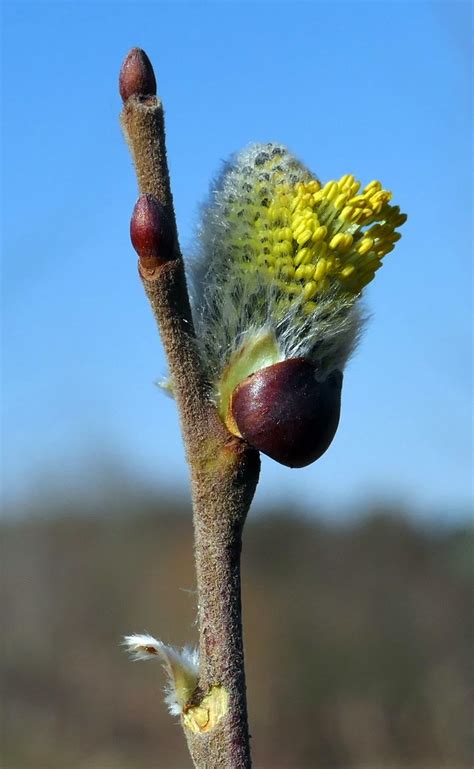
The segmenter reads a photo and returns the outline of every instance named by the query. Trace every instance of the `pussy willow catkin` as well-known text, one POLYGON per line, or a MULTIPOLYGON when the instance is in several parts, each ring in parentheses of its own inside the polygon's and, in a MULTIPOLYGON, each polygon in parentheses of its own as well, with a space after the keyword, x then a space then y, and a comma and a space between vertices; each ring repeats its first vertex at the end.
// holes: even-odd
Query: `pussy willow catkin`
POLYGON ((359 301, 364 287, 371 281, 400 236, 396 230, 407 219, 398 206, 390 205, 392 195, 376 180, 363 187, 350 173, 323 184, 280 144, 257 144, 243 151, 227 164, 211 193, 208 205, 204 207, 199 242, 199 253, 194 265, 194 313, 198 337, 218 408, 225 419, 231 394, 237 384, 250 374, 266 366, 295 357, 303 357, 313 361, 316 378, 324 379, 332 370, 342 370, 358 340, 364 320, 359 301))

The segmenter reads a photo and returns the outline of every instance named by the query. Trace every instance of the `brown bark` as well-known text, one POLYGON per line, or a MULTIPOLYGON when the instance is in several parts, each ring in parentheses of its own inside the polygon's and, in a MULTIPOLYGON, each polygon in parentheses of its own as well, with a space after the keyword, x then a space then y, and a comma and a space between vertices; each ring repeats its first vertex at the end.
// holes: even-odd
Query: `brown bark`
MULTIPOLYGON (((242 529, 258 481, 259 469, 259 453, 227 431, 210 399, 209 385, 204 375, 194 330, 182 256, 179 248, 166 155, 162 102, 154 96, 132 93, 124 104, 121 121, 134 160, 140 193, 152 194, 163 207, 172 224, 173 235, 172 258, 154 267, 139 266, 140 275, 161 335, 167 357, 191 475, 197 580, 200 662, 199 684, 185 710, 200 713, 196 729, 189 728, 188 719, 183 718, 183 727, 194 764, 197 769, 247 769, 251 766, 247 717, 240 595, 240 558, 242 529), (213 693, 225 690, 225 704, 214 719, 211 712, 213 693)), ((121 82, 121 90, 128 94, 127 83, 121 82)), ((147 82, 146 71, 136 81, 147 82)), ((148 66, 149 61, 138 57, 142 66, 148 66)))

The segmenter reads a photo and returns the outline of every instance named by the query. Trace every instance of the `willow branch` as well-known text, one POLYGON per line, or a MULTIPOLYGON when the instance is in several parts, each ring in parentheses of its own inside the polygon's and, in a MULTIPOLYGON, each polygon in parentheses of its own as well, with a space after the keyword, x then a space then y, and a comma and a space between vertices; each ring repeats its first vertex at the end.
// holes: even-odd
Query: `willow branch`
POLYGON ((258 481, 259 467, 258 453, 241 440, 231 435, 222 423, 211 401, 195 335, 182 257, 179 245, 166 154, 163 107, 156 95, 156 82, 151 64, 143 51, 133 49, 123 63, 120 80, 120 89, 124 104, 121 120, 135 166, 140 194, 132 222, 132 239, 139 254, 139 273, 157 323, 167 357, 191 476, 197 581, 200 661, 198 686, 183 710, 182 721, 191 755, 197 769, 224 767, 228 769, 247 769, 251 766, 248 733, 240 597, 240 558, 242 529, 258 481))

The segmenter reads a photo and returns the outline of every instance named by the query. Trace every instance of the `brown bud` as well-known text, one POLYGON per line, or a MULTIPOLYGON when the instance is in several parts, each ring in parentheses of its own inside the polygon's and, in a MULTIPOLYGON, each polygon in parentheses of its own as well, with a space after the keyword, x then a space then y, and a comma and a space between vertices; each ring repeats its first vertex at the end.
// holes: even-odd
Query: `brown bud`
POLYGON ((173 242, 172 229, 169 216, 164 208, 152 194, 146 194, 139 197, 134 208, 130 225, 130 235, 132 244, 139 256, 140 266, 146 270, 152 271, 173 257, 173 242))
POLYGON ((339 421, 341 392, 343 375, 340 371, 334 371, 323 381, 317 381, 313 364, 305 358, 294 358, 262 369, 243 380, 235 389, 232 395, 230 407, 232 416, 243 438, 256 448, 282 464, 292 467, 303 467, 315 461, 327 450, 335 435, 339 421))
POLYGON ((132 48, 124 60, 120 71, 119 80, 119 89, 122 100, 126 102, 130 96, 134 95, 139 96, 145 96, 156 95, 157 90, 155 77, 152 65, 146 53, 141 48, 132 48))

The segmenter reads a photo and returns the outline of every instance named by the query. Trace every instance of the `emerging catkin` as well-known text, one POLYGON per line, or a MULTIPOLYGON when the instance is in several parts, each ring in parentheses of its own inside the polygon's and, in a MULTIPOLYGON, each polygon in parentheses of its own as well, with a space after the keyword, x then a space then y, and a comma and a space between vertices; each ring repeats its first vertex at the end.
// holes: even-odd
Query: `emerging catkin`
POLYGON ((227 163, 212 190, 209 202, 203 209, 196 254, 191 266, 191 282, 193 289, 193 313, 204 362, 219 410, 224 416, 230 392, 243 378, 265 366, 296 357, 305 357, 313 362, 317 378, 325 379, 331 371, 343 368, 359 340, 365 317, 360 301, 363 289, 369 283, 400 236, 396 229, 407 219, 397 206, 390 205, 391 194, 377 180, 363 187, 351 174, 323 184, 282 145, 269 143, 252 145, 227 163))

